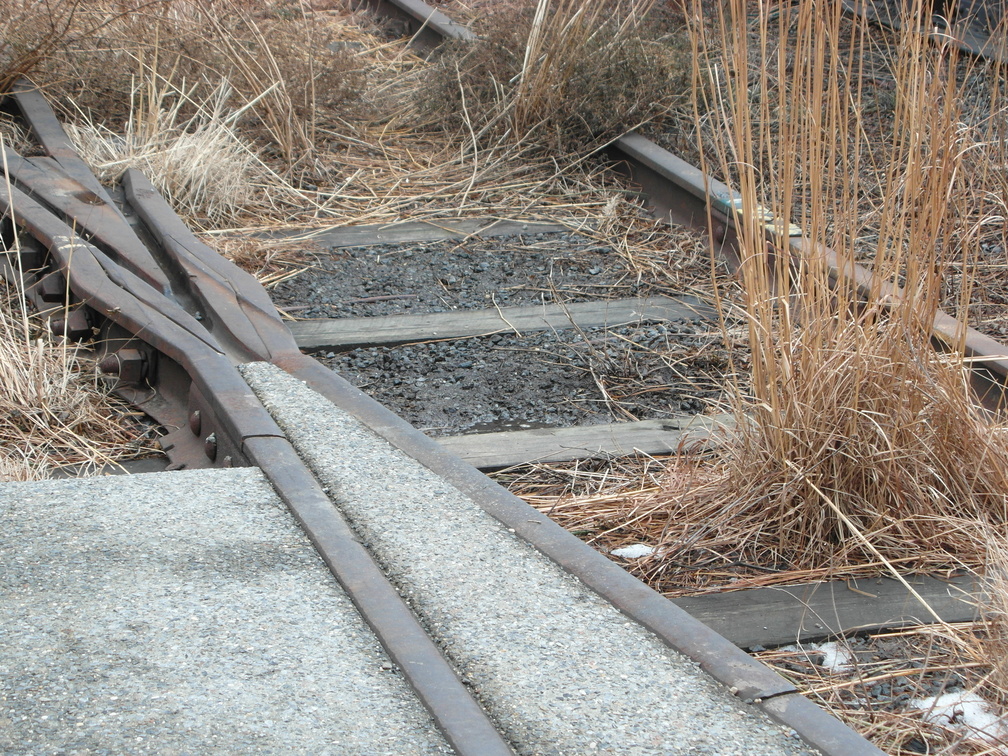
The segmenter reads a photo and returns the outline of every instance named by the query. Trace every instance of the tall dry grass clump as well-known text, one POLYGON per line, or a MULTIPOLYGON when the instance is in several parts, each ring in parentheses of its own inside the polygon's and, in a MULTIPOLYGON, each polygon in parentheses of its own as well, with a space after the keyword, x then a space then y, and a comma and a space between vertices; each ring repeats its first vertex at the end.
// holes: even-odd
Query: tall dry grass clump
POLYGON ((228 0, 197 4, 187 0, 134 1, 129 3, 95 2, 81 7, 64 38, 36 67, 32 77, 64 110, 76 147, 102 181, 116 181, 128 167, 144 171, 180 214, 200 226, 216 226, 253 214, 276 220, 313 206, 313 200, 299 188, 313 190, 332 170, 319 151, 331 134, 323 134, 324 127, 354 111, 364 78, 350 46, 337 44, 341 13, 316 11, 307 3, 262 4, 228 0))
MULTIPOLYGON (((241 137, 235 126, 236 115, 227 107, 228 89, 223 82, 207 96, 157 80, 154 71, 147 71, 146 86, 137 92, 135 107, 120 134, 100 124, 87 121, 65 127, 78 152, 101 181, 115 184, 130 167, 142 171, 180 214, 194 222, 215 224, 232 219, 249 210, 258 198, 255 183, 262 176, 263 170, 253 145, 241 137), (182 116, 183 110, 195 110, 192 116, 182 116)), ((290 191, 279 180, 276 192, 290 191)))
MULTIPOLYGON (((339 44, 337 15, 313 10, 309 3, 252 3, 241 0, 212 0, 204 4, 185 0, 88 3, 75 17, 69 33, 38 65, 34 77, 50 92, 59 94, 69 115, 84 114, 88 119, 117 131, 132 116, 135 92, 151 78, 182 90, 229 91, 228 109, 243 115, 235 124, 247 138, 259 141, 264 150, 297 177, 308 176, 320 169, 315 165, 320 129, 354 109, 364 84, 364 74, 350 47, 339 44), (94 29, 90 34, 79 34, 81 28, 94 29)), ((200 98, 184 98, 177 104, 181 121, 196 116, 200 98)))
POLYGON ((54 468, 67 465, 101 466, 125 455, 135 455, 138 450, 136 429, 122 423, 114 400, 99 386, 93 366, 83 365, 75 347, 58 342, 35 327, 21 293, 4 287, 0 291, 0 449, 0 481, 45 478, 54 468))
POLYGON ((571 0, 510 0, 487 6, 476 24, 477 38, 471 42, 452 41, 439 53, 434 70, 420 94, 421 112, 427 121, 459 131, 482 148, 501 145, 545 148, 572 154, 596 147, 662 115, 686 95, 690 69, 685 35, 662 37, 655 0, 610 0, 588 3, 571 0))
MULTIPOLYGON (((743 304, 751 351, 752 395, 736 398, 742 432, 724 452, 722 475, 668 501, 664 566, 710 561, 755 563, 769 569, 842 571, 856 565, 905 570, 947 568, 983 562, 983 523, 998 527, 1008 523, 1008 447, 1004 427, 989 423, 974 406, 958 351, 938 355, 931 347, 931 328, 942 291, 942 272, 951 255, 969 270, 969 215, 960 204, 967 187, 969 131, 959 120, 962 72, 954 48, 928 45, 923 37, 905 31, 894 67, 898 84, 893 126, 882 171, 867 171, 859 55, 868 43, 863 22, 844 20, 840 3, 798 2, 790 5, 754 8, 741 0, 727 0, 715 22, 702 26, 694 15, 696 51, 709 100, 698 105, 718 120, 715 143, 706 147, 720 160, 704 169, 725 176, 738 192, 743 304), (834 249, 840 269, 860 258, 873 258, 874 282, 861 290, 834 280, 824 247, 834 249), (782 233, 769 245, 761 208, 800 224, 808 241, 796 254, 782 233), (868 217, 858 211, 864 181, 877 181, 881 202, 868 217)), ((918 21, 928 13, 919 0, 907 9, 918 21)))

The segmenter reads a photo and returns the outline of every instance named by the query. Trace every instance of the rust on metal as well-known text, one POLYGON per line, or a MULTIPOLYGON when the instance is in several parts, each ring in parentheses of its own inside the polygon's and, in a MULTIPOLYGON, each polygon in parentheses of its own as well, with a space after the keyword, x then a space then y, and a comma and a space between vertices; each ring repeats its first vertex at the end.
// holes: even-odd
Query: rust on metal
POLYGON ((48 166, 44 158, 23 158, 10 148, 5 148, 4 153, 8 174, 22 190, 50 208, 73 228, 75 233, 100 248, 113 259, 164 293, 171 293, 168 280, 153 259, 149 251, 119 212, 73 178, 62 173, 62 165, 50 160, 48 166))
MULTIPOLYGON (((719 681, 749 694, 771 717, 795 730, 802 739, 831 756, 880 756, 884 752, 796 692, 793 686, 682 610, 494 482, 331 371, 304 355, 288 355, 273 361, 348 412, 398 448, 458 487, 497 519, 633 619, 655 632, 665 643, 689 656, 719 681)), ((678 222, 713 233, 727 257, 737 265, 736 213, 730 191, 719 200, 711 191, 719 182, 635 133, 617 141, 624 169, 641 178, 659 199, 656 204, 678 222)), ((423 7, 414 16, 423 20, 432 9, 418 0, 409 2, 423 7)), ((369 4, 380 12, 391 4, 391 0, 369 0, 369 4)), ((394 13, 406 11, 401 0, 396 0, 394 13)), ((442 41, 455 35, 441 34, 442 41)), ((780 226, 771 219, 772 230, 780 226)))
POLYGON ((716 245, 715 250, 726 259, 733 271, 739 267, 738 251, 739 247, 734 220, 728 202, 711 202, 712 197, 730 197, 731 193, 727 186, 637 133, 630 133, 617 140, 606 152, 615 167, 643 189, 652 211, 657 217, 698 231, 710 233, 716 245))
MULTIPOLYGON (((197 240, 139 174, 130 174, 125 183, 128 198, 173 267, 166 279, 190 283, 175 298, 151 269, 129 270, 113 237, 117 211, 104 188, 85 169, 41 95, 22 86, 13 98, 64 176, 43 180, 34 171, 50 164, 44 161, 19 166, 26 182, 36 181, 35 198, 18 188, 0 189, 0 205, 9 213, 17 206, 16 223, 48 250, 56 270, 62 274, 84 320, 73 332, 120 330, 131 336, 101 361, 154 416, 172 417, 175 428, 165 442, 176 466, 258 463, 301 523, 323 557, 460 754, 503 754, 512 752, 346 524, 233 365, 248 359, 268 359, 301 379, 383 437, 463 491, 492 515, 626 614, 699 663, 705 670, 828 754, 879 754, 878 749, 798 694, 793 686, 632 576, 315 361, 300 354, 265 293, 252 279, 197 240), (83 240, 65 221, 76 212, 99 224, 86 227, 92 238, 83 240), (144 349, 158 353, 156 371, 144 366, 144 349), (93 312, 102 322, 92 323, 87 312, 93 312), (209 333, 197 313, 214 328, 209 333)), ((616 156, 672 219, 710 231, 726 253, 736 249, 739 207, 735 197, 711 178, 635 134, 618 141, 616 156)), ((414 18, 414 44, 467 37, 456 24, 417 0, 368 0, 371 6, 414 18)), ((804 243, 764 210, 752 209, 762 228, 778 239, 787 233, 791 248, 804 243)), ((837 274, 864 283, 863 271, 836 263, 837 274)), ((48 283, 37 288, 51 298, 56 287, 48 283)), ((985 349, 991 345, 975 342, 968 348, 985 349)), ((1004 367, 991 356, 990 369, 1004 367)))
POLYGON ((308 356, 298 355, 276 360, 276 364, 361 421, 374 432, 440 476, 478 503, 484 510, 627 615, 656 634, 665 643, 698 663, 705 671, 725 685, 736 688, 740 697, 758 703, 771 717, 795 730, 806 741, 833 756, 881 756, 882 752, 857 733, 801 696, 793 685, 543 515, 355 387, 308 356), (787 699, 787 705, 773 702, 787 699))
POLYGON ((86 164, 79 156, 54 112, 40 91, 29 82, 22 80, 15 84, 9 96, 14 102, 47 154, 60 165, 64 173, 77 181, 106 204, 113 205, 111 197, 86 164))
POLYGON ((252 360, 269 360, 273 355, 299 350, 265 291, 252 275, 241 269, 198 240, 142 173, 131 169, 124 174, 123 185, 129 203, 160 246, 174 273, 188 288, 187 292, 199 306, 202 317, 209 321, 218 341, 237 363, 252 360))
POLYGON ((151 385, 155 382, 154 365, 154 357, 146 351, 136 348, 122 348, 113 353, 106 356, 98 363, 98 367, 104 374, 116 376, 121 384, 137 386, 146 382, 151 385))
POLYGON ((505 756, 513 752, 434 645, 414 616, 308 470, 286 439, 264 438, 248 439, 246 446, 252 460, 261 466, 308 535, 325 562, 384 645, 390 656, 431 713, 440 729, 457 753, 473 756, 505 756))

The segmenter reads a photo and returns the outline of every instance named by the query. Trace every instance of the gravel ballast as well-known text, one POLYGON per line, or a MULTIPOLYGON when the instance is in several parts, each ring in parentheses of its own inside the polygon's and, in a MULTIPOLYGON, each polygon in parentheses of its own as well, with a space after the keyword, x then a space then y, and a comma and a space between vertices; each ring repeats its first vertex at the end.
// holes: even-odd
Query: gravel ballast
MULTIPOLYGON (((699 318, 616 327, 504 333, 443 341, 435 338, 401 346, 320 351, 318 359, 415 426, 434 436, 542 427, 558 427, 673 417, 703 412, 726 403, 723 387, 729 360, 716 321, 699 318)), ((538 233, 440 242, 382 244, 336 249, 299 275, 270 289, 276 305, 300 318, 351 318, 485 310, 505 312, 507 307, 608 300, 674 293, 648 269, 631 272, 625 260, 612 249, 576 233, 538 233)))
POLYGON ((439 754, 452 752, 261 473, 257 469, 191 471, 0 485, 0 635, 0 752, 7 754, 195 754, 200 753, 439 754))
POLYGON ((258 363, 241 368, 247 380, 331 493, 338 506, 521 754, 682 754, 699 755, 807 754, 813 751, 760 712, 739 701, 686 658, 666 646, 508 530, 460 492, 296 380, 270 365, 258 363))
POLYGON ((418 312, 437 312, 537 304, 556 301, 573 302, 603 297, 632 296, 656 292, 656 283, 628 273, 626 264, 614 251, 580 235, 569 233, 540 233, 527 235, 471 238, 461 243, 453 242, 381 244, 335 250, 301 274, 272 288, 270 294, 277 306, 300 317, 367 317, 418 312))
POLYGON ((394 348, 364 348, 325 356, 321 361, 415 426, 432 436, 541 427, 564 427, 634 420, 669 418, 698 413, 724 402, 723 375, 729 364, 718 337, 709 335, 709 324, 666 322, 632 327, 528 333, 521 336, 503 334, 453 341, 429 342, 394 348))

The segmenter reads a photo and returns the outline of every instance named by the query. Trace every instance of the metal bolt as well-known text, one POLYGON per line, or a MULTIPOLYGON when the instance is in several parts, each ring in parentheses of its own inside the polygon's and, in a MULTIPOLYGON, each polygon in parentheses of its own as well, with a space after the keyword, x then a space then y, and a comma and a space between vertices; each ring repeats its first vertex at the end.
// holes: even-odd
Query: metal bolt
POLYGON ((201 432, 201 413, 199 409, 194 409, 189 415, 188 421, 190 429, 193 435, 199 436, 201 432))
POLYGON ((217 454, 217 441, 215 433, 212 433, 206 437, 204 444, 204 450, 206 455, 210 461, 215 461, 217 454))
POLYGON ((124 348, 115 353, 107 355, 99 364, 99 369, 104 373, 118 376, 121 382, 127 384, 138 384, 148 377, 149 367, 146 355, 137 349, 128 349, 124 348))
POLYGON ((86 312, 82 309, 76 309, 68 312, 66 319, 50 319, 50 328, 53 334, 57 336, 65 335, 70 341, 81 341, 94 335, 86 312))

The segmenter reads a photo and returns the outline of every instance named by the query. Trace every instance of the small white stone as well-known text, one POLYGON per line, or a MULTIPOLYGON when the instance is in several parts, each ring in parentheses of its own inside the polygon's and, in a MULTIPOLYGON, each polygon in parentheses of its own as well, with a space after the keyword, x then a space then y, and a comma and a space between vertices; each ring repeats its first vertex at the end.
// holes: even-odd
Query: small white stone
POLYGON ((654 553, 655 548, 644 544, 633 544, 628 546, 615 549, 611 551, 612 555, 625 559, 634 559, 648 556, 654 553))

